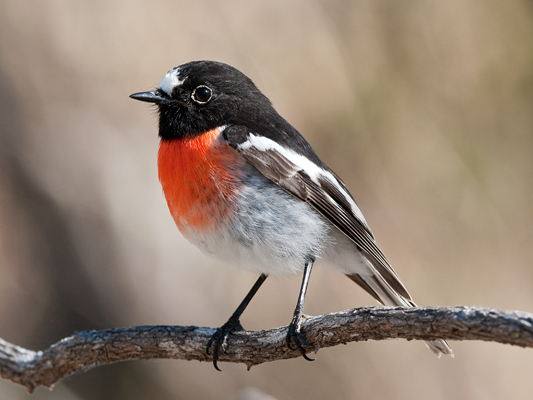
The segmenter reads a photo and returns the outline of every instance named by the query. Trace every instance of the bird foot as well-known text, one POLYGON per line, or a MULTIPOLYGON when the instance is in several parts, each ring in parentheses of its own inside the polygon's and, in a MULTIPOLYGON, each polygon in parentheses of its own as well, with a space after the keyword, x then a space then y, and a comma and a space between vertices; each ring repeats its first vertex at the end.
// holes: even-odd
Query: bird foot
POLYGON ((304 319, 304 314, 296 312, 288 328, 288 331, 286 339, 287 345, 289 349, 293 350, 292 343, 294 343, 301 354, 306 360, 310 361, 314 361, 315 359, 308 357, 305 350, 302 346, 309 346, 310 344, 302 333, 301 330, 301 325, 304 319))
POLYGON ((227 341, 229 334, 238 331, 243 331, 244 329, 240 323, 239 319, 230 318, 224 325, 217 329, 208 342, 206 348, 206 352, 209 356, 210 352, 210 349, 213 348, 212 358, 214 367, 219 371, 222 371, 217 367, 217 362, 219 358, 220 350, 222 350, 225 354, 228 346, 227 341))

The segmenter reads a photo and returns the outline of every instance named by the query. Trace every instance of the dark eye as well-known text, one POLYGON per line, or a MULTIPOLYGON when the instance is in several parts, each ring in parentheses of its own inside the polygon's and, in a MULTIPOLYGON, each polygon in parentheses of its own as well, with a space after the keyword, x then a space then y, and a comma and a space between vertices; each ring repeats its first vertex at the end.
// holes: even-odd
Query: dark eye
POLYGON ((200 103, 206 103, 210 100, 212 96, 212 92, 211 89, 206 86, 200 85, 193 91, 192 95, 192 99, 197 102, 200 103))

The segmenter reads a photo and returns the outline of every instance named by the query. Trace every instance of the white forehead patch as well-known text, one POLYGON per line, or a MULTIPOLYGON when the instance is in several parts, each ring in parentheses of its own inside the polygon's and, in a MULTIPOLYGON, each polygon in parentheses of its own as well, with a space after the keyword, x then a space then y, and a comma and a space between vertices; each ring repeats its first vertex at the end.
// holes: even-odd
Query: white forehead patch
POLYGON ((179 78, 179 68, 174 68, 176 69, 171 70, 164 76, 159 85, 160 89, 164 91, 166 94, 171 95, 174 88, 181 85, 185 81, 186 77, 181 80, 179 78))

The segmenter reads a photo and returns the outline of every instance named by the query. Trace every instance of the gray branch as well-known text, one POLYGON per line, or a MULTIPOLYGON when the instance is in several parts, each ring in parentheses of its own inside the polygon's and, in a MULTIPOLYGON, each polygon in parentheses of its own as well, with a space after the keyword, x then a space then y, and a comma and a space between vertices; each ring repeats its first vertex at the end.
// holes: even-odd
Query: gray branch
MULTIPOLYGON (((211 361, 211 357, 206 354, 206 343, 216 330, 212 328, 171 326, 140 326, 126 328, 79 332, 54 344, 44 351, 31 351, 6 342, 0 339, 0 376, 26 387, 31 392, 38 386, 51 387, 61 379, 78 371, 86 371, 99 365, 110 364, 122 361, 144 359, 174 359, 211 361)), ((525 347, 533 347, 533 314, 516 311, 506 311, 474 307, 439 307, 417 308, 385 307, 365 307, 309 318, 303 323, 303 333, 311 345, 305 349, 311 352, 322 348, 355 341, 378 340, 401 338, 409 340, 431 340, 438 339, 491 341, 525 347)), ((219 362, 243 363, 250 367, 269 361, 299 357, 299 351, 287 349, 286 340, 287 327, 262 331, 242 331, 229 336, 227 352, 221 352, 219 362)))

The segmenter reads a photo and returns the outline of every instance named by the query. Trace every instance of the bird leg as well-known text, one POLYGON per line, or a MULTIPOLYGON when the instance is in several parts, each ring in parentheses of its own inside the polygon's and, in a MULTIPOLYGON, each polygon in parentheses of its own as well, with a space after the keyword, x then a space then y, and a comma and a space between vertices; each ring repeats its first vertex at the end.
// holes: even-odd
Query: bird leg
POLYGON ((260 287, 266 279, 268 275, 262 273, 259 278, 232 315, 225 324, 218 328, 208 342, 206 348, 206 352, 209 356, 211 346, 213 349, 213 364, 216 369, 220 371, 217 365, 217 363, 219 356, 219 350, 222 349, 225 353, 227 349, 227 339, 230 333, 244 330, 240 322, 240 317, 260 287))
POLYGON ((295 343, 297 348, 305 359, 309 361, 313 361, 315 360, 307 356, 304 347, 310 345, 301 332, 301 325, 303 321, 303 316, 305 296, 307 289, 311 272, 315 260, 314 257, 309 260, 306 263, 301 287, 298 300, 291 323, 289 324, 287 337, 286 339, 288 348, 292 350, 291 342, 295 343))

